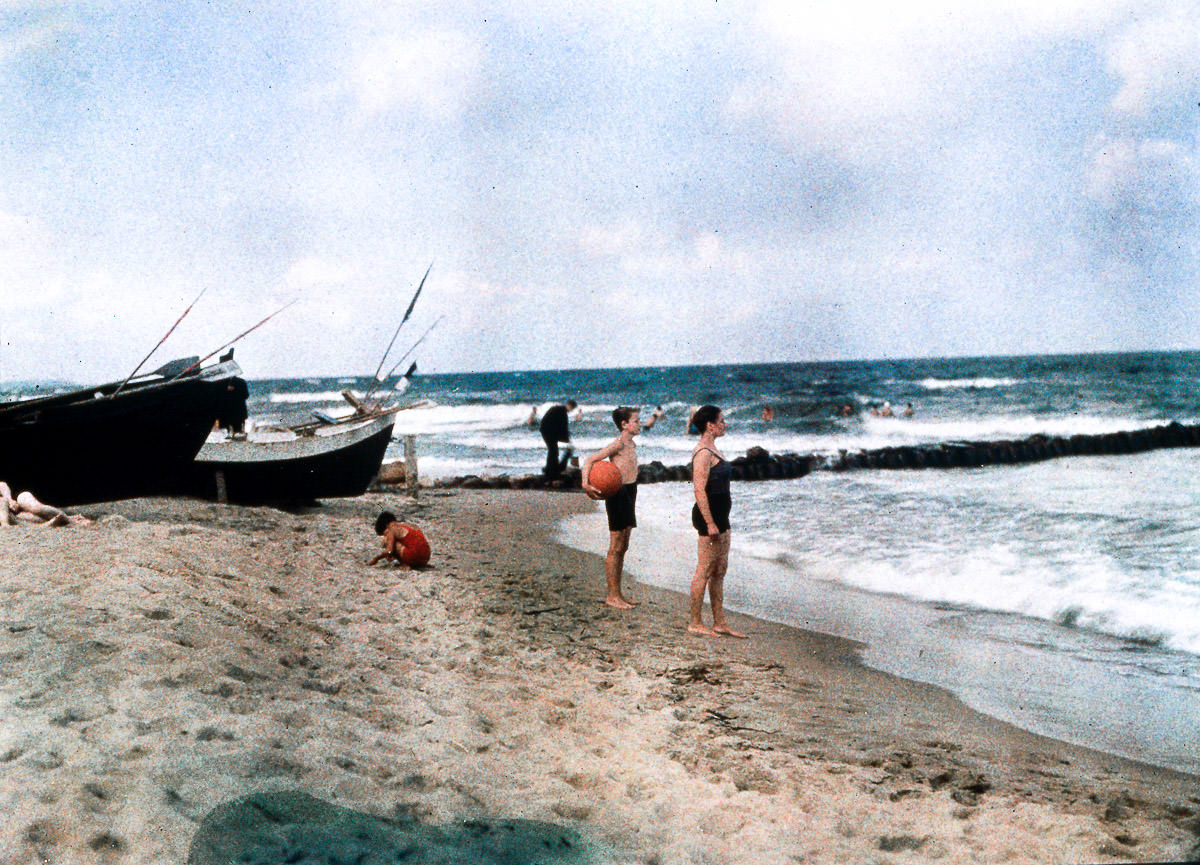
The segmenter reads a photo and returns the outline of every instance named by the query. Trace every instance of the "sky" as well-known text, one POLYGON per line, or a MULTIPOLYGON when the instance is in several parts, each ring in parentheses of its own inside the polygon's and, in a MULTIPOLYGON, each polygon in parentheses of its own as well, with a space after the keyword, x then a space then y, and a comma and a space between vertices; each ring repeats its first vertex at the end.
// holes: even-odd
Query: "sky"
POLYGON ((372 374, 427 267, 426 287, 390 358, 438 323, 414 353, 422 372, 437 372, 1200 348, 1200 152, 1200 3, 1175 0, 989 0, 985 3, 740 0, 549 2, 275 2, 0 2, 0 380, 43 379, 94 382, 127 376, 199 295, 196 304, 146 366, 213 351, 286 304, 294 304, 236 344, 247 377, 372 374))

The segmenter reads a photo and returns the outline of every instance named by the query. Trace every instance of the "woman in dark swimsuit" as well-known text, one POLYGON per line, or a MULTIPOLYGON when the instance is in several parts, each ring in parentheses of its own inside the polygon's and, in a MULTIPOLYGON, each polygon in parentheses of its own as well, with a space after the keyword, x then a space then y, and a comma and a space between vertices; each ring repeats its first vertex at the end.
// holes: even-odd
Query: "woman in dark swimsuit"
POLYGON ((690 618, 687 628, 689 633, 706 636, 720 635, 745 638, 743 634, 732 629, 726 621, 723 606, 723 581, 727 569, 730 538, 730 486, 731 466, 717 450, 715 439, 725 433, 726 426, 721 410, 715 406, 701 406, 693 415, 691 425, 702 436, 692 455, 693 486, 696 502, 692 510, 692 522, 699 535, 697 568, 690 587, 690 618), (701 619, 706 590, 712 608, 713 628, 706 627, 701 619))

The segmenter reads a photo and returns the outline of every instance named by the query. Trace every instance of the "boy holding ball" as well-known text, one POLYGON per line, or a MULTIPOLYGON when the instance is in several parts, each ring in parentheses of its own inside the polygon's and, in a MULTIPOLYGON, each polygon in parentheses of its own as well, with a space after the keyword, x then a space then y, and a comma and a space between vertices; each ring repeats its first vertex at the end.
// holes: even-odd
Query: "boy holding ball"
POLYGON ((600 498, 600 491, 590 483, 589 475, 593 464, 607 458, 620 472, 622 486, 618 492, 605 500, 610 533, 610 546, 605 562, 607 588, 606 605, 617 609, 628 610, 635 604, 623 596, 621 588, 624 557, 628 547, 631 531, 636 525, 635 509, 637 489, 638 467, 635 438, 642 430, 638 409, 620 406, 612 412, 612 419, 621 435, 585 459, 581 467, 581 484, 585 492, 594 498, 600 498))

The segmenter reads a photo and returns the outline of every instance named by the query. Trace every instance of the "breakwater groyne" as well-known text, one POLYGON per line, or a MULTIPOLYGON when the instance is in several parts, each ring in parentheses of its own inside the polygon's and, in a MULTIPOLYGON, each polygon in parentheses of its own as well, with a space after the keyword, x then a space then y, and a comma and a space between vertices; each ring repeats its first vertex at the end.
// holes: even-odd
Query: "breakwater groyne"
POLYGON ((1107 433, 1063 436, 1036 435, 1014 440, 961 441, 839 453, 827 466, 831 470, 873 469, 972 468, 998 464, 1028 463, 1063 457, 1138 453, 1158 449, 1200 446, 1200 425, 1188 425, 1172 422, 1153 427, 1107 433))
MULTIPOLYGON (((1066 457, 1139 453, 1159 449, 1200 446, 1200 424, 1187 425, 1171 422, 1156 426, 1108 433, 1061 436, 1034 435, 1021 439, 942 442, 850 451, 842 450, 834 454, 772 454, 760 447, 751 448, 745 455, 731 460, 733 479, 743 481, 789 479, 802 477, 813 471, 951 469, 974 468, 1004 464, 1021 464, 1066 457)), ((566 489, 579 487, 579 472, 576 468, 555 481, 539 475, 511 476, 463 476, 436 482, 436 486, 473 488, 566 489)), ((691 481, 690 465, 667 466, 656 460, 639 467, 639 484, 691 481)))

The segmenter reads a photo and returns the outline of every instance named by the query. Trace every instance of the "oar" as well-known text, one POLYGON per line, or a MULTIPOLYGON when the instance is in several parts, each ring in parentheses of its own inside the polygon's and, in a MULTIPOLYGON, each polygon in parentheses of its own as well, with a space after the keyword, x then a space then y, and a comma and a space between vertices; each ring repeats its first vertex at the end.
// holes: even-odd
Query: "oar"
POLYGON ((264 324, 272 318, 298 302, 299 298, 296 298, 284 306, 272 313, 262 320, 233 339, 206 355, 177 374, 172 378, 178 378, 190 372, 198 367, 205 361, 227 348, 233 345, 241 339, 264 324))
POLYGON ((186 308, 182 314, 168 330, 155 346, 142 360, 129 375, 113 392, 109 397, 109 399, 113 398, 122 391, 127 384, 137 373, 140 369, 166 340, 187 315, 207 290, 206 286, 191 304, 186 308))

